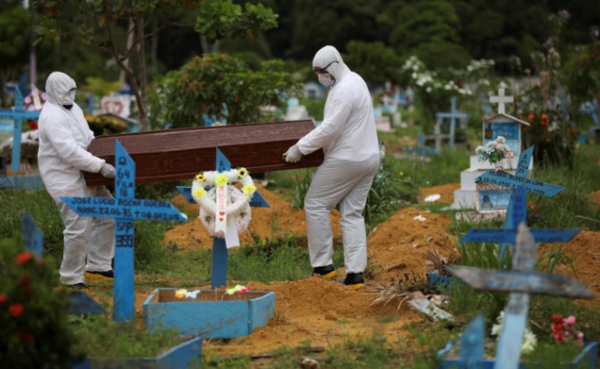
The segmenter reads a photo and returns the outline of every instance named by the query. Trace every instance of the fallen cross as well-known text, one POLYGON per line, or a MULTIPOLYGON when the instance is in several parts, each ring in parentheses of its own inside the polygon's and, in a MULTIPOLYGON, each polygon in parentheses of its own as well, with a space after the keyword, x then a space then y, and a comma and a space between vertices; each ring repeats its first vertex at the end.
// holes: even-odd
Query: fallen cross
POLYGON ((187 221, 186 216, 182 214, 168 201, 149 200, 135 199, 135 164, 117 140, 116 145, 116 166, 115 191, 116 198, 60 197, 73 211, 82 216, 112 218, 116 218, 115 231, 114 293, 114 321, 131 321, 134 316, 134 223, 135 219, 174 221, 187 221))

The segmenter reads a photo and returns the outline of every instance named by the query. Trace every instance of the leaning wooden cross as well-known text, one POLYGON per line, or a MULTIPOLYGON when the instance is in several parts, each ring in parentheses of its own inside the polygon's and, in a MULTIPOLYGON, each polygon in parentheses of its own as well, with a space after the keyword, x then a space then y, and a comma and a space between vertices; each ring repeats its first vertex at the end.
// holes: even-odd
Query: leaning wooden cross
MULTIPOLYGON (((27 250, 39 258, 43 257, 43 235, 36 223, 34 221, 27 212, 22 212, 22 225, 21 229, 22 235, 22 242, 27 250)), ((102 314, 106 313, 104 308, 82 291, 71 291, 69 295, 71 299, 71 303, 68 312, 71 314, 102 314)))
POLYGON ((16 173, 20 170, 21 146, 22 124, 23 119, 37 120, 41 113, 37 111, 28 111, 23 109, 23 97, 19 88, 15 86, 15 98, 14 109, 10 110, 0 110, 0 118, 9 118, 14 119, 11 167, 12 171, 16 173))
POLYGON ((117 140, 116 142, 116 159, 115 198, 60 197, 64 202, 80 216, 112 218, 116 218, 115 233, 114 297, 114 321, 129 321, 133 319, 134 313, 134 219, 169 221, 186 221, 187 217, 179 212, 170 202, 166 201, 135 199, 135 163, 117 140))
POLYGON ((415 153, 421 156, 423 156, 426 154, 438 154, 439 152, 437 149, 433 148, 429 148, 425 147, 424 140, 425 139, 424 135, 420 132, 418 134, 418 144, 417 148, 409 148, 405 149, 405 152, 410 153, 415 153))
POLYGON ((531 294, 561 296, 590 299, 594 297, 593 293, 568 276, 534 273, 537 256, 537 250, 536 241, 553 242, 567 242, 578 233, 580 229, 552 229, 529 230, 524 222, 525 206, 525 188, 519 188, 515 193, 513 216, 513 222, 518 224, 518 233, 515 229, 499 231, 507 236, 500 236, 496 230, 487 230, 488 237, 484 236, 484 230, 476 230, 482 235, 478 239, 482 241, 503 242, 516 242, 513 268, 511 272, 487 269, 482 269, 463 267, 447 267, 448 272, 476 290, 487 291, 510 292, 508 304, 506 310, 497 350, 495 368, 500 369, 518 369, 520 360, 522 341, 526 323, 531 294))

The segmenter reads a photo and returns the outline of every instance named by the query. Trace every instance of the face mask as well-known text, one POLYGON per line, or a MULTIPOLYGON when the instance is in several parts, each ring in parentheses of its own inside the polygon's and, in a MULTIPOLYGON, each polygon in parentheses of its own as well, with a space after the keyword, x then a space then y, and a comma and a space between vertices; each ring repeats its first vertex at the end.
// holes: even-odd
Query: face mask
POLYGON ((335 80, 334 78, 329 76, 330 75, 323 74, 319 74, 318 77, 319 82, 323 85, 323 86, 328 87, 332 86, 335 82, 335 80))
POLYGON ((71 90, 73 91, 69 91, 62 100, 62 105, 67 109, 71 109, 74 103, 75 98, 76 90, 71 90))

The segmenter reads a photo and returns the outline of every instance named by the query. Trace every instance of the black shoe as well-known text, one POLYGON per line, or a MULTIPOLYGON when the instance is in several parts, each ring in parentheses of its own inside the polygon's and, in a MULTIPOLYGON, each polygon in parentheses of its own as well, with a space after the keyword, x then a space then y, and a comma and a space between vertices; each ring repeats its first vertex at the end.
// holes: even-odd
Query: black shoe
POLYGON ((364 280, 363 273, 348 273, 344 281, 344 284, 349 286, 356 290, 360 288, 364 287, 364 280))
POLYGON ((322 278, 330 280, 335 278, 337 274, 333 265, 329 265, 327 266, 314 268, 312 276, 321 276, 322 278))
POLYGON ((83 283, 76 283, 78 284, 68 285, 66 286, 74 290, 88 290, 89 288, 83 283))
POLYGON ((112 270, 108 270, 110 271, 101 272, 87 271, 85 276, 87 277, 85 278, 95 279, 114 280, 114 274, 112 270))

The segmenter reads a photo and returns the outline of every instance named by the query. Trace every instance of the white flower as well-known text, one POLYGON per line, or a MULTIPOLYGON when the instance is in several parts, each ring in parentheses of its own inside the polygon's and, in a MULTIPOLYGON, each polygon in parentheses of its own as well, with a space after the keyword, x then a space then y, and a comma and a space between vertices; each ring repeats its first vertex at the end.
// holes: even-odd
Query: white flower
POLYGON ((450 90, 451 87, 449 85, 445 85, 444 88, 446 90, 450 90))
POLYGON ((492 326, 491 334, 496 336, 500 334, 502 329, 502 325, 500 324, 496 324, 492 326))
POLYGON ((413 79, 416 79, 418 77, 417 73, 413 72, 411 76, 412 76, 413 79))
POLYGON ((503 151, 505 146, 501 144, 496 144, 495 148, 500 151, 503 151))
POLYGON ((487 143, 486 146, 488 147, 492 147, 496 145, 496 142, 495 141, 491 141, 487 143))
POLYGON ((505 143, 506 141, 506 140, 503 136, 499 136, 497 139, 498 142, 501 143, 505 143))
POLYGON ((426 218, 422 217, 424 216, 419 215, 415 217, 414 216, 413 220, 420 221, 422 222, 426 220, 426 218))
POLYGON ((194 291, 189 291, 185 294, 185 298, 191 298, 196 299, 198 294, 202 292, 200 290, 196 290, 194 291))
POLYGON ((419 70, 418 69, 418 66, 417 65, 413 65, 412 69, 415 71, 419 70))
POLYGON ((432 87, 427 87, 426 90, 427 93, 430 93, 432 89, 430 88, 432 87))

